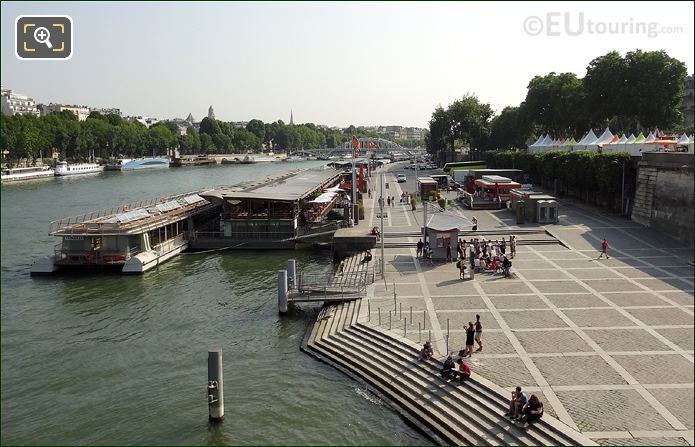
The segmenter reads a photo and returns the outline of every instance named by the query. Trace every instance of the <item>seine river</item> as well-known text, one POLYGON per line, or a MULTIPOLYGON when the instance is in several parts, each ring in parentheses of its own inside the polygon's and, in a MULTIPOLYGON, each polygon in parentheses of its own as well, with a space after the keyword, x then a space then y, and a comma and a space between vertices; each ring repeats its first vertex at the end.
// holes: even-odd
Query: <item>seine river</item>
POLYGON ((49 221, 100 208, 218 185, 225 185, 294 168, 317 166, 323 162, 307 162, 185 168, 122 173, 118 172, 34 181, 1 187, 2 213, 1 444, 103 444, 208 445, 243 444, 364 444, 379 445, 430 444, 426 439, 360 386, 333 369, 300 352, 299 345, 312 315, 310 309, 279 319, 276 300, 276 271, 284 267, 288 258, 296 257, 299 268, 328 271, 331 267, 328 253, 310 249, 272 252, 245 251, 182 255, 141 276, 98 274, 30 278, 29 273, 33 260, 51 253, 58 239, 47 235, 49 221), (226 416, 223 424, 209 425, 207 417, 206 388, 208 347, 223 348, 226 416))

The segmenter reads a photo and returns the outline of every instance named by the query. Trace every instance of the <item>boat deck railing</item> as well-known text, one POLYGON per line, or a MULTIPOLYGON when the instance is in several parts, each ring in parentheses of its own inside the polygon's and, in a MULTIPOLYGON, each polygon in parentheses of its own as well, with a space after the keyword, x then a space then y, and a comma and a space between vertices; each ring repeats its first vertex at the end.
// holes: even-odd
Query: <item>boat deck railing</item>
POLYGON ((118 264, 126 261, 137 254, 141 251, 139 247, 132 247, 128 250, 72 250, 63 248, 61 243, 54 246, 54 253, 56 262, 63 264, 118 264))
POLYGON ((253 232, 234 232, 231 236, 226 236, 223 232, 215 231, 209 232, 199 231, 195 231, 192 238, 224 238, 245 240, 250 239, 285 241, 291 240, 295 238, 292 233, 284 232, 261 232, 257 231, 253 232))
MULTIPOLYGON (((102 231, 108 229, 118 233, 118 230, 126 232, 135 226, 139 226, 146 222, 148 224, 164 220, 174 213, 167 212, 151 216, 150 220, 140 219, 131 222, 115 223, 105 222, 106 218, 138 209, 146 209, 163 202, 180 199, 188 196, 198 194, 210 189, 208 188, 199 190, 172 196, 155 198, 118 206, 89 212, 79 215, 67 217, 50 222, 48 235, 53 235, 59 232, 66 233, 78 233, 90 230, 97 231, 102 231)), ((184 207, 172 211, 180 211, 183 209, 188 209, 191 207, 184 207)))

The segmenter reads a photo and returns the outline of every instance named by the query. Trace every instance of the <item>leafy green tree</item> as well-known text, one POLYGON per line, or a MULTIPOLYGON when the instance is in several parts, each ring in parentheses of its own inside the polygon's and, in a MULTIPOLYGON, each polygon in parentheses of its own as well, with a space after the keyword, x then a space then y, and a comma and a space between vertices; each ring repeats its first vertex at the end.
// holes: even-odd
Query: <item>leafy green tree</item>
POLYGON ((582 81, 573 73, 563 73, 557 74, 552 72, 544 76, 536 76, 530 81, 525 101, 524 111, 534 118, 534 122, 539 125, 547 132, 559 137, 585 131, 588 122, 586 118, 585 99, 586 95, 582 81))
POLYGON ((211 119, 206 117, 201 120, 200 127, 200 133, 204 133, 210 135, 210 136, 215 135, 221 133, 220 126, 217 120, 211 119))
POLYGON ((246 126, 246 130, 254 134, 261 142, 264 141, 265 135, 265 124, 260 120, 256 119, 252 119, 252 120, 248 122, 246 126))

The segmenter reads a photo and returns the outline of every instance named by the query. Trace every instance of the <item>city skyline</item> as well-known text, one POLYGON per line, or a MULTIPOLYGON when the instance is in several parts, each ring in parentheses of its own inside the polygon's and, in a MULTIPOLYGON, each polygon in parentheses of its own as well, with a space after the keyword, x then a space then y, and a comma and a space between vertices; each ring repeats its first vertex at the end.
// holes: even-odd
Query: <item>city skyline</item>
POLYGON ((341 127, 391 125, 424 128, 437 104, 445 105, 470 91, 499 112, 503 107, 519 105, 526 93, 526 86, 534 75, 571 71, 582 77, 590 60, 614 49, 623 53, 634 49, 663 50, 686 63, 689 73, 693 72, 693 29, 680 18, 693 16, 693 3, 678 2, 661 4, 658 10, 638 4, 623 12, 622 5, 584 4, 525 4, 523 9, 510 4, 504 17, 496 14, 505 4, 370 4, 367 13, 364 4, 184 3, 165 10, 160 4, 2 3, 2 86, 30 96, 40 103, 86 104, 92 107, 117 107, 126 115, 154 116, 161 119, 184 118, 191 112, 198 120, 212 103, 218 118, 225 121, 247 121, 254 118, 267 122, 287 120, 293 111, 297 122, 341 127), (75 29, 74 57, 68 61, 19 61, 13 57, 13 23, 17 14, 67 14, 73 18, 75 29), (622 20, 623 28, 616 33, 570 35, 578 29, 556 28, 563 19, 594 21, 609 28, 613 21, 622 20), (537 35, 529 19, 540 19, 545 31, 537 35), (651 37, 645 33, 654 22, 664 33, 651 37))

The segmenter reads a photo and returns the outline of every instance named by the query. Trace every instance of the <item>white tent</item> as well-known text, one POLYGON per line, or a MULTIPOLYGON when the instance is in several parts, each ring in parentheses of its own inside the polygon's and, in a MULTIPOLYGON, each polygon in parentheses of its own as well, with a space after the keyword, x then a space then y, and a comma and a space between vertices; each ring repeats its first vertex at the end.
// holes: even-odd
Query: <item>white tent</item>
POLYGON ((626 144, 628 140, 628 139, 623 133, 623 135, 618 142, 614 143, 615 144, 626 144))
POLYGON ((593 129, 591 129, 577 145, 579 149, 587 149, 587 146, 595 144, 597 137, 593 131, 593 129))
POLYGON ((633 144, 636 138, 636 137, 633 132, 629 137, 628 137, 626 142, 624 143, 627 144, 633 144))
POLYGON ((645 143, 649 143, 655 141, 656 141, 656 137, 651 131, 646 138, 644 142, 645 143))
POLYGON ((538 138, 533 144, 529 145, 529 148, 533 147, 537 147, 542 141, 545 137, 546 136, 542 135, 538 137, 538 138))
POLYGON ((690 139, 685 133, 677 140, 677 144, 681 145, 682 144, 686 145, 690 143, 690 139))
POLYGON ((607 127, 603 133, 594 143, 596 145, 604 145, 610 143, 614 136, 611 132, 609 128, 607 127))

